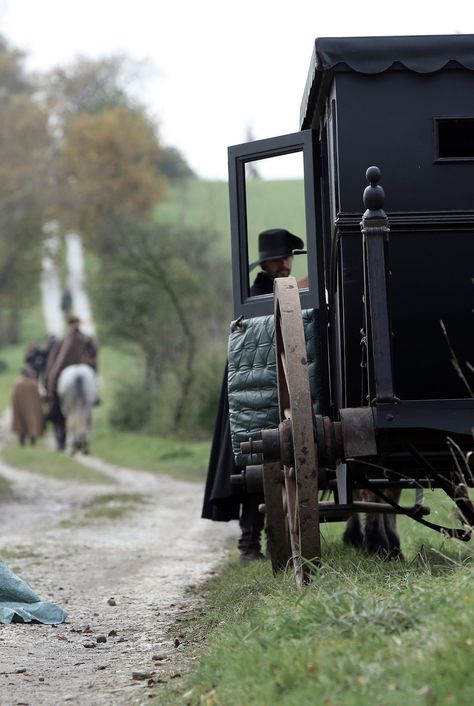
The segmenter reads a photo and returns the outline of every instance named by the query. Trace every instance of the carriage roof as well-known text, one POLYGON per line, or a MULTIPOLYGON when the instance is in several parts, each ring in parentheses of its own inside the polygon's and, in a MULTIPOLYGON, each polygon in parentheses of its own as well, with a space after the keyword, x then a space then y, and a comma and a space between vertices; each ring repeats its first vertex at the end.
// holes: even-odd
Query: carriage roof
POLYGON ((474 35, 457 35, 448 35, 352 37, 335 38, 325 37, 316 39, 300 110, 300 124, 302 130, 316 125, 314 120, 322 114, 334 72, 347 71, 364 74, 377 74, 390 70, 404 69, 415 73, 426 74, 452 67, 474 70, 474 35))

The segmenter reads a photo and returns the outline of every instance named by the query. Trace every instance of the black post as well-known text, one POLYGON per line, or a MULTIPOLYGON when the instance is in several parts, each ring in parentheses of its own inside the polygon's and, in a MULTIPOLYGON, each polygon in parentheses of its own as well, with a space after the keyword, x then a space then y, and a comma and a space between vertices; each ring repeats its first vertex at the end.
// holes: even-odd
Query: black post
POLYGON ((369 398, 373 404, 396 402, 393 387, 392 354, 392 341, 389 316, 388 287, 388 265, 386 251, 390 229, 387 216, 383 208, 385 201, 384 189, 379 185, 381 174, 379 167, 373 166, 366 171, 366 178, 370 185, 365 190, 363 196, 364 205, 367 209, 363 215, 361 226, 363 245, 364 279, 364 301, 368 346, 368 372, 369 398), (375 385, 375 398, 370 387, 372 378, 375 385))

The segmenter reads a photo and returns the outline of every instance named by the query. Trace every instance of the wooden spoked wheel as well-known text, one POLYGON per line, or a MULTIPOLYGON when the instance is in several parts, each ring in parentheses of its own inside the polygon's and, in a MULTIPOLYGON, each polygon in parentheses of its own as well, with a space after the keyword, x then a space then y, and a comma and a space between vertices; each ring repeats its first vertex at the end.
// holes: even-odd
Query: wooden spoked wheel
POLYGON ((309 581, 312 572, 321 560, 318 502, 318 476, 317 453, 315 442, 312 403, 309 384, 306 347, 298 288, 295 277, 276 278, 274 295, 275 315, 275 342, 280 420, 291 419, 291 430, 294 466, 284 466, 284 490, 286 498, 286 519, 291 548, 291 559, 297 585, 302 586, 309 581))
POLYGON ((265 518, 267 542, 267 551, 270 557, 274 575, 287 567, 291 559, 291 552, 286 519, 286 509, 284 504, 282 470, 281 462, 264 462, 263 479, 265 503, 265 518))

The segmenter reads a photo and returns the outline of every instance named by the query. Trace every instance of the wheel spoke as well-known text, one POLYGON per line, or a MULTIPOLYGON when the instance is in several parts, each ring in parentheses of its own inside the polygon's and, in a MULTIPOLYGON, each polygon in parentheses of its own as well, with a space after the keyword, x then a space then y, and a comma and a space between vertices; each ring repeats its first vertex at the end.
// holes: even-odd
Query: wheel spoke
POLYGON ((267 540, 267 549, 269 553, 274 573, 286 568, 290 557, 290 549, 285 514, 286 513, 284 487, 280 462, 269 462, 264 464, 264 470, 263 477, 265 501, 265 513, 267 540))
POLYGON ((285 385, 287 391, 289 389, 288 378, 288 374, 286 362, 286 356, 284 351, 283 350, 280 354, 280 358, 281 368, 284 375, 285 385))
POLYGON ((319 532, 317 460, 313 429, 313 413, 306 359, 306 347, 298 291, 295 278, 289 277, 275 280, 275 337, 280 420, 290 419, 293 441, 294 469, 285 468, 285 487, 287 510, 287 520, 290 538, 293 568, 297 584, 301 586, 309 580, 309 571, 304 561, 308 559, 318 563, 320 558, 320 541, 319 532))

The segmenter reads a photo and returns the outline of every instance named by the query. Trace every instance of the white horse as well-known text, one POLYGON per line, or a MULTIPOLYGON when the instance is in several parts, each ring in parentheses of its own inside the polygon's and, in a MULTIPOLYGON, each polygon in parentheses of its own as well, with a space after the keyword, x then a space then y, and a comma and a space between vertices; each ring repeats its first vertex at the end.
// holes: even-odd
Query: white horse
POLYGON ((92 410, 98 394, 98 385, 95 371, 87 364, 76 364, 65 367, 58 377, 57 390, 61 411, 66 421, 66 445, 72 454, 76 451, 89 452, 89 440, 92 418, 92 410))

